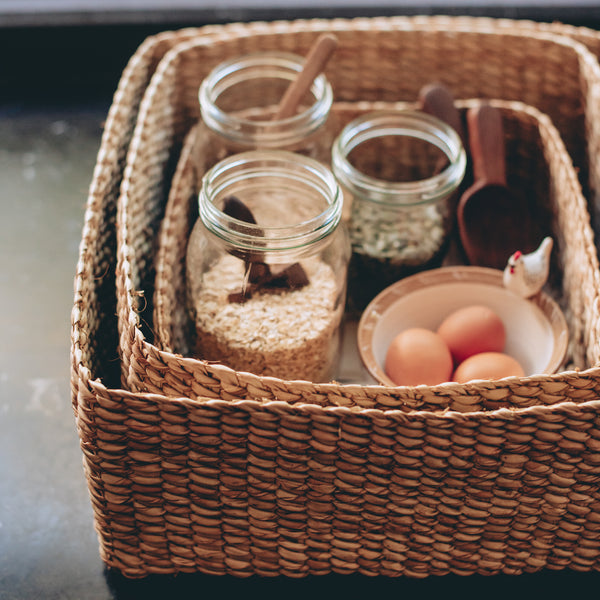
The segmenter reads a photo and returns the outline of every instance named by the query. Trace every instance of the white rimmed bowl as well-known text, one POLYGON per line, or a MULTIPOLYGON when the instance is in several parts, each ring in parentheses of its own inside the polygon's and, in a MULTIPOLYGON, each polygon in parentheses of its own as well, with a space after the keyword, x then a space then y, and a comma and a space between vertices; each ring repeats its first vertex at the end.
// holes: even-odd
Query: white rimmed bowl
POLYGON ((362 361, 369 372, 380 384, 391 386, 396 386, 386 375, 384 369, 385 356, 392 339, 405 329, 412 327, 423 327, 435 331, 447 315, 458 309, 472 304, 483 304, 494 310, 503 321, 506 331, 505 353, 514 357, 522 366, 526 376, 555 373, 563 364, 568 346, 568 330, 564 315, 555 301, 544 291, 527 300, 504 288, 501 270, 472 266, 456 266, 430 270, 403 279, 385 289, 372 300, 363 313, 359 322, 357 334, 358 350, 362 361))

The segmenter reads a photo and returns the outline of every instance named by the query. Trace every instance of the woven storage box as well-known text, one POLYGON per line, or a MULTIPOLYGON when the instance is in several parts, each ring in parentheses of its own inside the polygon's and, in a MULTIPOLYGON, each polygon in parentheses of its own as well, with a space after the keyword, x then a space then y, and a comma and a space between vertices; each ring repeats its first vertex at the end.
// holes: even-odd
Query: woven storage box
MULTIPOLYGON (((155 573, 192 572, 246 576, 251 574, 297 576, 332 573, 419 577, 455 573, 460 575, 533 572, 545 568, 597 569, 600 565, 598 468, 600 461, 600 403, 590 382, 595 378, 570 374, 576 384, 573 400, 543 407, 542 403, 560 400, 554 393, 569 387, 569 375, 529 382, 538 405, 463 413, 451 410, 414 410, 398 402, 396 407, 374 409, 338 405, 330 394, 327 407, 308 401, 178 398, 108 389, 99 380, 80 387, 77 402, 77 420, 104 562, 132 577, 155 573)), ((519 124, 523 134, 539 127, 541 143, 557 161, 556 188, 578 197, 576 180, 560 140, 546 118, 521 104, 505 103, 505 116, 514 113, 512 132, 519 124)), ((172 190, 181 190, 190 203, 186 182, 193 182, 186 159, 192 140, 184 145, 172 190)), ((102 298, 85 292, 98 283, 88 276, 82 282, 82 295, 93 299, 87 310, 102 313, 102 298)), ((82 355, 95 356, 89 339, 79 337, 82 355)), ((502 388, 487 389, 489 408, 502 388)), ((85 240, 96 241, 94 229, 88 229, 85 240)), ((530 170, 533 157, 522 164, 523 171, 530 170)), ((586 227, 579 226, 568 237, 576 237, 586 227)))
MULTIPOLYGON (((308 394, 298 393, 279 380, 265 381, 215 366, 200 375, 178 364, 179 358, 147 345, 139 356, 157 370, 157 394, 114 389, 118 364, 106 347, 114 340, 104 332, 115 330, 114 293, 109 280, 116 258, 111 222, 122 171, 114 149, 128 147, 128 131, 119 132, 118 119, 109 119, 89 199, 77 273, 72 330, 73 402, 103 561, 129 576, 190 571, 243 576, 253 574, 298 576, 331 572, 421 576, 450 573, 516 573, 551 568, 597 569, 600 551, 598 480, 600 449, 597 354, 598 293, 596 256, 578 183, 563 146, 547 118, 534 111, 529 114, 539 131, 553 173, 552 198, 564 197, 568 210, 559 221, 561 266, 571 309, 582 318, 576 344, 590 368, 528 380, 515 396, 505 385, 463 390, 462 410, 483 406, 487 411, 413 410, 424 405, 417 389, 402 397, 380 387, 307 386, 308 394), (167 397, 180 377, 190 385, 189 398, 167 397), (508 397, 518 408, 496 408, 508 397), (235 399, 237 393, 256 399, 235 399)), ((174 138, 167 110, 165 136, 171 140, 161 147, 159 184, 151 167, 150 203, 162 202, 150 237, 155 241, 180 143, 196 120, 185 117, 174 138)), ((152 332, 152 276, 147 288, 130 288, 145 295, 146 309, 129 315, 131 346, 134 350, 142 318, 148 318, 147 331, 152 332)), ((153 275, 153 245, 141 264, 121 263, 119 278, 137 282, 139 265, 153 275)), ((138 160, 146 125, 138 125, 130 158, 138 160)), ((133 165, 123 187, 137 193, 133 165)), ((148 123, 151 92, 142 105, 142 123, 148 123)), ((136 106, 116 105, 131 118, 136 106)), ((397 20, 409 28, 413 21, 397 20)))
MULTIPOLYGON (((341 407, 330 394, 327 407, 314 402, 170 397, 109 389, 97 379, 80 386, 75 407, 103 561, 133 578, 151 573, 198 572, 237 575, 359 574, 422 577, 450 573, 507 575, 549 568, 597 569, 600 565, 598 468, 600 464, 600 403, 593 388, 594 372, 531 380, 529 388, 537 394, 538 405, 462 413, 452 410, 413 410, 398 401, 394 408, 341 407), (545 402, 559 401, 555 394, 571 386, 573 400, 543 406, 545 402)), ((528 115, 565 172, 555 180, 560 191, 578 186, 563 148, 547 119, 519 105, 504 109, 528 115)), ((81 278, 80 297, 89 298, 88 318, 104 313, 104 298, 92 292, 99 283, 88 275, 81 278)), ((75 341, 81 355, 95 364, 97 349, 85 335, 75 341)), ((84 242, 100 251, 99 221, 85 231, 84 242)), ((178 169, 174 187, 185 191, 185 167, 178 169)), ((500 386, 488 390, 490 402, 505 392, 500 386)), ((567 237, 574 237, 586 229, 579 224, 567 237)), ((90 256, 90 273, 102 252, 90 256)), ((528 116, 521 117, 526 132, 528 116)))
MULTIPOLYGON (((258 49, 279 48, 304 54, 318 31, 333 30, 341 41, 328 74, 339 102, 406 100, 414 101, 421 86, 433 80, 444 80, 456 95, 475 89, 485 98, 494 90, 503 98, 524 97, 546 107, 569 141, 581 164, 585 162, 583 111, 584 100, 581 85, 580 56, 591 56, 583 46, 567 38, 541 33, 531 37, 507 32, 506 28, 493 29, 489 20, 439 18, 401 19, 394 18, 278 23, 255 23, 229 31, 223 39, 191 40, 178 45, 161 62, 146 93, 132 142, 120 195, 117 287, 123 386, 133 391, 221 397, 298 398, 298 387, 276 379, 254 377, 216 365, 181 357, 155 346, 152 322, 156 243, 173 172, 185 134, 199 120, 197 89, 205 73, 225 58, 258 49), (507 60, 506 45, 521 44, 513 62, 507 60), (543 59, 545 69, 531 68, 543 59), (374 76, 375 55, 379 71, 374 76)), ((339 395, 339 388, 327 389, 304 384, 300 397, 339 395)), ((587 351, 596 344, 588 338, 582 346, 587 354, 584 367, 596 364, 596 355, 587 351)), ((340 395, 362 398, 366 394, 365 405, 371 406, 373 393, 360 389, 340 395)), ((594 272, 595 263, 567 266, 567 282, 571 268, 594 272)), ((594 254, 593 239, 578 237, 578 244, 590 244, 583 253, 594 254)), ((593 326, 593 320, 581 315, 587 320, 586 331, 593 326)), ((582 217, 589 227, 584 203, 582 217)))

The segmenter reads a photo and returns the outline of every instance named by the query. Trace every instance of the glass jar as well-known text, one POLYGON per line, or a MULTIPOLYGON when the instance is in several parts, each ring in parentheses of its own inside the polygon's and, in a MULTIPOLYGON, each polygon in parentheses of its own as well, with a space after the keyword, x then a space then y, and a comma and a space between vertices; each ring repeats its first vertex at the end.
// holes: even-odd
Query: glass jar
POLYGON ((288 53, 274 52, 260 52, 230 59, 216 66, 204 79, 199 89, 199 100, 203 135, 199 135, 197 155, 199 166, 202 172, 229 155, 256 149, 277 149, 298 152, 329 164, 331 143, 334 137, 326 126, 333 100, 332 88, 323 73, 315 78, 309 91, 301 101, 295 114, 283 119, 274 118, 280 101, 289 85, 304 67, 304 57, 288 53))
POLYGON ((464 176, 467 158, 458 133, 442 121, 421 111, 403 110, 389 110, 364 114, 348 124, 334 141, 332 149, 332 168, 344 191, 346 203, 352 205, 348 210, 352 255, 349 274, 349 310, 362 310, 375 295, 397 280, 422 270, 440 265, 446 251, 455 219, 456 192, 464 176))
POLYGON ((236 370, 288 379, 302 379, 317 382, 328 381, 334 376, 339 357, 342 319, 344 314, 350 245, 347 231, 341 220, 342 194, 336 179, 327 167, 311 158, 285 151, 251 151, 226 158, 205 174, 199 196, 199 215, 189 239, 186 263, 189 305, 196 332, 196 353, 198 357, 223 363, 236 370))

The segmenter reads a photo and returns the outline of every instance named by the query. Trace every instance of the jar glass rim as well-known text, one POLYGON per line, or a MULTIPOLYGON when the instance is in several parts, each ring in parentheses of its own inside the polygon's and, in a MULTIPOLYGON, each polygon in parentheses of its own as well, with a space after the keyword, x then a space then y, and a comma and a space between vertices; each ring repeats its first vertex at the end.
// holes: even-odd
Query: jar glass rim
POLYGON ((217 163, 203 176, 198 200, 200 217, 208 231, 239 247, 251 250, 259 248, 269 252, 294 250, 317 242, 325 238, 335 230, 341 221, 342 207, 342 194, 339 184, 330 169, 315 159, 284 150, 253 150, 233 155, 217 163), (259 183, 261 178, 284 180, 287 186, 295 186, 310 189, 323 197, 326 206, 320 212, 300 222, 280 225, 254 224, 243 222, 223 212, 217 205, 218 201, 231 193, 240 183, 244 185, 259 183))
POLYGON ((308 135, 320 127, 328 117, 333 101, 333 90, 325 75, 321 73, 313 80, 310 90, 314 100, 311 105, 284 119, 264 119, 248 118, 222 109, 218 104, 218 100, 225 91, 240 83, 254 79, 275 78, 284 79, 291 82, 304 66, 304 57, 290 53, 275 51, 253 52, 226 60, 215 67, 203 80, 199 88, 198 94, 201 116, 208 127, 235 141, 243 142, 248 135, 260 136, 262 145, 269 147, 290 143, 288 138, 294 139, 308 135))
POLYGON ((346 125, 332 144, 332 168, 338 180, 354 194, 368 198, 372 201, 396 206, 425 204, 446 197, 460 185, 465 173, 467 160, 466 153, 459 135, 454 129, 438 118, 418 110, 391 110, 372 111, 358 117, 346 125), (439 148, 448 159, 448 165, 440 172, 426 178, 410 182, 384 180, 365 174, 352 165, 348 157, 352 150, 363 143, 376 138, 390 135, 405 136, 422 140, 439 148))

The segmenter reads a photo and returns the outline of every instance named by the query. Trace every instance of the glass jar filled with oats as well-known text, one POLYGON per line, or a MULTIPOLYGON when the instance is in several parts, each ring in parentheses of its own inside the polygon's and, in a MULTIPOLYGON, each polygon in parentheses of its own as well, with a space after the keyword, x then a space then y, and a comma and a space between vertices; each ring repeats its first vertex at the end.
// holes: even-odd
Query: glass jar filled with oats
POLYGON ((333 101, 333 92, 329 82, 323 73, 316 76, 304 97, 299 100, 292 114, 281 118, 278 114, 280 103, 288 87, 303 69, 305 58, 295 54, 271 51, 254 53, 230 59, 219 64, 205 77, 199 89, 199 101, 201 117, 196 155, 200 171, 204 171, 231 154, 257 149, 277 149, 298 152, 329 164, 333 134, 327 125, 333 101))
POLYGON ((456 192, 464 176, 466 165, 466 154, 458 134, 454 129, 435 117, 420 111, 404 110, 389 110, 364 114, 346 125, 332 145, 332 168, 344 191, 345 201, 351 205, 348 210, 352 255, 349 274, 349 310, 362 310, 374 296, 389 285, 410 274, 440 265, 446 251, 455 219, 456 192))
POLYGON ((196 355, 203 359, 220 362, 236 370, 288 379, 301 379, 319 382, 330 380, 335 375, 340 349, 340 333, 346 298, 347 268, 351 252, 347 231, 341 220, 342 194, 338 184, 330 169, 314 159, 285 151, 251 151, 226 158, 207 172, 203 179, 199 199, 199 216, 189 238, 186 262, 188 302, 195 328, 196 355))

